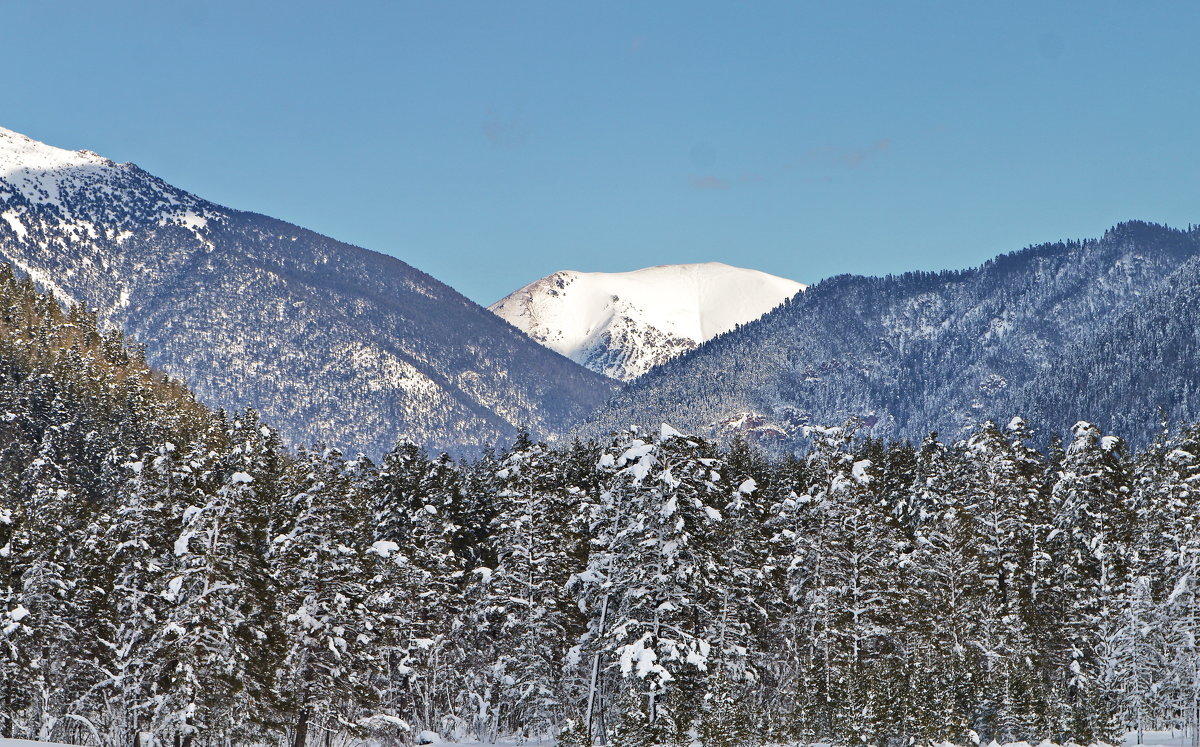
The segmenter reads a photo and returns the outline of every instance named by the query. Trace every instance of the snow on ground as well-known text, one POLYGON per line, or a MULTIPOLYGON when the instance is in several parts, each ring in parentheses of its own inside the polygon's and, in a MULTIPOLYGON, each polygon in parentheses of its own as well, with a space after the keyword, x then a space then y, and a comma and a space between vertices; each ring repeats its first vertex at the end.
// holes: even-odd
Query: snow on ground
MULTIPOLYGON (((1141 747, 1191 747, 1192 741, 1190 736, 1179 731, 1171 732, 1148 732, 1143 733, 1141 747)), ((495 743, 475 742, 433 742, 430 747, 518 747, 552 747, 553 741, 532 741, 518 742, 503 739, 495 743)), ((0 747, 68 747, 57 743, 42 742, 0 738, 0 747)), ((1123 741, 1122 747, 1138 747, 1139 744, 1134 733, 1129 733, 1123 741)), ((1050 743, 1044 742, 1039 745, 1032 745, 1022 742, 1001 746, 1005 747, 1056 747, 1050 743)), ((954 747, 945 743, 935 747, 954 747)), ((778 747, 788 747, 782 744, 778 747)))
MULTIPOLYGON (((471 742, 437 742, 429 743, 429 747, 553 747, 553 741, 527 741, 521 742, 505 740, 501 740, 495 743, 471 742)), ((73 747, 59 743, 31 741, 16 739, 8 739, 0 738, 0 747, 73 747)))
MULTIPOLYGON (((1166 732, 1148 731, 1143 733, 1141 744, 1147 747, 1190 747, 1193 743, 1191 735, 1180 731, 1166 732)), ((1133 747, 1139 744, 1136 733, 1129 733, 1123 741, 1124 747, 1133 747)))
POLYGON ((529 741, 521 742, 506 740, 502 739, 495 743, 475 742, 435 742, 430 744, 430 747, 553 747, 553 741, 529 741))

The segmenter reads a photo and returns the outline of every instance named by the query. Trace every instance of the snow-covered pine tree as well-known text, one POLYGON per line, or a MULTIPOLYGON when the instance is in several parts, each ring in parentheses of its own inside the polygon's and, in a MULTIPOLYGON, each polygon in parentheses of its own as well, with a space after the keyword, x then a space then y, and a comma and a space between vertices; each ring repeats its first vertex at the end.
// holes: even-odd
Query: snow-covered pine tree
MULTIPOLYGON (((788 581, 797 524, 793 513, 807 485, 802 462, 793 458, 769 465, 761 482, 755 477, 756 503, 763 514, 758 530, 761 583, 757 598, 764 621, 753 631, 755 639, 751 654, 757 661, 758 684, 754 687, 760 719, 762 737, 783 740, 793 737, 799 728, 795 718, 796 700, 801 694, 795 691, 799 657, 793 648, 802 643, 792 630, 797 620, 793 613, 796 608, 788 593, 788 581)), ((736 467, 729 465, 726 471, 734 476, 731 484, 738 481, 736 467)))
POLYGON ((16 724, 15 733, 28 739, 51 740, 60 715, 69 707, 70 692, 82 683, 70 682, 71 666, 81 652, 81 638, 87 621, 74 615, 74 601, 80 569, 73 565, 78 543, 83 542, 79 513, 86 505, 71 482, 70 465, 61 463, 63 448, 72 427, 63 410, 50 418, 64 424, 45 431, 39 452, 22 476, 19 509, 11 519, 12 529, 6 546, 12 592, 8 616, 10 625, 16 626, 7 637, 17 644, 10 677, 17 685, 12 697, 24 706, 24 724, 16 724))
POLYGON ((199 733, 207 740, 270 725, 280 711, 271 689, 281 652, 274 592, 265 555, 270 540, 265 530, 277 493, 281 467, 274 437, 250 410, 228 425, 228 454, 207 452, 191 455, 186 468, 191 476, 191 493, 184 499, 177 537, 173 544, 175 563, 163 593, 169 604, 162 632, 167 697, 162 704, 165 731, 180 734, 182 747, 191 747, 199 733))
POLYGON ((462 729, 459 713, 461 688, 457 678, 467 666, 470 648, 464 591, 467 580, 465 556, 471 543, 464 538, 465 529, 455 521, 464 501, 462 472, 446 456, 431 462, 416 445, 401 442, 385 459, 368 492, 373 500, 371 537, 379 563, 375 606, 389 622, 385 646, 386 682, 381 686, 383 710, 395 716, 406 713, 414 728, 453 732, 462 729))
MULTIPOLYGON (((18 522, 24 513, 23 504, 16 489, 16 478, 12 473, 7 459, 1 463, 6 469, 0 472, 0 671, 15 673, 23 666, 25 640, 29 640, 31 629, 24 622, 29 612, 24 606, 16 583, 22 568, 16 561, 13 552, 14 539, 20 539, 18 522)), ((0 736, 11 739, 17 731, 17 714, 24 709, 26 696, 25 683, 14 675, 0 679, 0 736)), ((9 442, 10 446, 19 442, 13 437, 9 442)), ((11 394, 4 399, 11 403, 11 394)), ((0 428, 8 429, 6 424, 0 424, 0 428)))
POLYGON ((187 476, 182 472, 176 444, 164 440, 155 449, 125 465, 130 472, 126 498, 108 513, 99 542, 107 551, 106 564, 114 573, 110 602, 112 650, 110 698, 114 701, 117 721, 111 734, 114 743, 141 746, 141 733, 156 731, 156 705, 165 694, 161 693, 159 631, 164 622, 168 603, 160 592, 166 585, 173 562, 170 519, 179 499, 187 493, 187 476))
POLYGON ((1111 662, 1120 625, 1120 605, 1127 595, 1130 546, 1137 526, 1132 513, 1131 476, 1119 438, 1106 436, 1090 423, 1080 422, 1074 426, 1074 436, 1061 465, 1053 491, 1056 514, 1052 540, 1048 543, 1057 574, 1053 586, 1063 630, 1059 651, 1054 652, 1064 708, 1056 737, 1063 739, 1113 739, 1116 728, 1110 696, 1118 687, 1111 662))
POLYGON ((697 596, 704 610, 704 636, 712 645, 709 686, 703 701, 698 728, 707 734, 705 745, 725 734, 731 744, 743 744, 768 732, 764 717, 766 707, 758 692, 766 661, 758 652, 763 651, 770 620, 768 610, 777 610, 767 578, 771 571, 768 507, 764 505, 767 490, 759 487, 760 480, 768 484, 768 470, 745 442, 735 442, 722 462, 712 461, 709 477, 720 486, 726 501, 718 507, 722 513, 721 531, 708 532, 704 553, 710 556, 711 567, 705 569, 697 596))
POLYGON ((0 670, 7 675, 0 679, 0 736, 11 739, 18 734, 24 735, 24 723, 21 717, 29 706, 32 696, 29 679, 21 675, 30 668, 34 654, 35 629, 29 617, 30 611, 25 605, 21 580, 28 563, 29 530, 24 501, 17 491, 13 480, 0 491, 0 670))
POLYGON ((786 701, 778 728, 783 736, 807 741, 834 735, 833 702, 837 691, 832 665, 833 610, 828 593, 831 585, 825 547, 840 530, 827 504, 828 494, 822 489, 832 481, 835 467, 840 463, 853 435, 852 428, 810 429, 813 444, 803 467, 809 492, 799 495, 792 489, 774 508, 770 522, 775 531, 772 541, 778 564, 784 568, 782 596, 787 600, 776 626, 783 661, 779 678, 786 701))
POLYGON ((371 608, 373 565, 367 556, 368 501, 361 482, 354 479, 353 470, 335 450, 302 452, 292 470, 290 494, 283 499, 289 515, 294 516, 291 527, 273 540, 271 552, 272 573, 280 595, 280 606, 286 615, 285 635, 286 649, 280 690, 289 696, 289 711, 297 714, 292 734, 292 747, 305 747, 314 728, 353 734, 362 728, 362 721, 375 707, 372 674, 379 664, 375 614, 371 608))
POLYGON ((967 744, 976 723, 975 705, 982 687, 980 680, 981 664, 978 650, 974 645, 982 588, 973 519, 965 510, 970 494, 969 463, 962 449, 950 449, 931 436, 925 440, 917 452, 913 479, 898 515, 910 528, 913 550, 904 570, 909 585, 905 595, 911 611, 899 616, 895 623, 902 628, 915 676, 910 679, 911 691, 902 698, 909 704, 907 718, 910 736, 920 743, 942 739, 967 744))
POLYGON ((723 504, 713 447, 664 426, 657 442, 634 437, 622 440, 601 457, 600 467, 609 474, 608 488, 597 507, 592 562, 580 577, 583 607, 590 620, 582 651, 593 656, 599 671, 607 676, 602 689, 607 697, 622 697, 625 702, 618 719, 625 725, 609 722, 604 711, 591 715, 614 729, 633 729, 637 723, 661 737, 664 730, 677 739, 695 720, 710 663, 711 643, 705 639, 698 600, 699 582, 710 572, 714 559, 705 553, 703 539, 723 520, 718 506, 723 504))
POLYGON ((64 310, 51 296, 39 294, 29 279, 16 280, 10 267, 0 268, 0 493, 12 502, 2 510, 8 523, 0 522, 0 582, 0 614, 5 618, 0 656, 13 659, 0 668, 7 675, 13 661, 49 657, 43 671, 57 683, 53 691, 22 700, 38 679, 0 676, 0 735, 49 735, 61 741, 121 739, 120 674, 113 668, 117 657, 116 568, 109 560, 111 546, 108 531, 126 493, 128 455, 142 452, 164 434, 203 429, 208 414, 182 388, 148 371, 138 351, 128 348, 120 335, 100 332, 95 314, 77 306, 64 310), (35 617, 21 601, 28 580, 40 604, 58 596, 67 614, 53 613, 53 620, 35 617), (56 625, 53 644, 36 645, 26 636, 43 635, 56 625), (14 651, 13 643, 20 638, 29 643, 14 651))
POLYGON ((972 468, 962 517, 969 518, 977 562, 976 567, 982 592, 973 616, 978 626, 970 643, 983 653, 980 663, 988 683, 976 729, 983 739, 1004 743, 1033 738, 1038 732, 1039 672, 1031 665, 1036 656, 1027 613, 1030 609, 1031 591, 1025 584, 1030 580, 1021 570, 1032 566, 1036 536, 1030 529, 1043 493, 1040 479, 1045 469, 1035 453, 1025 445, 1026 425, 1020 418, 1014 418, 1003 431, 991 421, 978 428, 965 445, 972 468))
POLYGON ((559 455, 522 433, 510 451, 503 457, 497 475, 498 514, 493 522, 492 539, 498 560, 488 586, 488 615, 494 627, 497 658, 491 670, 498 683, 494 717, 506 732, 529 737, 550 735, 563 723, 567 700, 563 687, 563 663, 568 623, 557 600, 571 575, 568 529, 563 508, 573 501, 561 469, 559 455))
POLYGON ((821 731, 835 739, 863 742, 888 737, 908 719, 895 710, 904 704, 890 696, 888 688, 906 678, 904 642, 893 634, 899 631, 885 623, 903 605, 903 584, 896 579, 909 545, 889 504, 873 491, 872 484, 878 477, 877 467, 852 447, 850 426, 821 433, 809 465, 810 492, 828 530, 823 536, 815 537, 797 560, 796 597, 801 601, 803 615, 814 621, 810 633, 814 649, 811 661, 817 670, 810 680, 823 699, 816 720, 821 731))
POLYGON ((1133 574, 1126 586, 1126 596, 1122 603, 1116 629, 1109 646, 1110 653, 1108 665, 1112 670, 1107 677, 1115 689, 1109 694, 1116 712, 1114 719, 1121 730, 1132 731, 1136 736, 1136 743, 1141 745, 1146 731, 1155 725, 1164 723, 1169 713, 1163 698, 1167 691, 1168 629, 1164 607, 1152 597, 1151 578, 1145 574, 1133 574))
POLYGON ((1148 530, 1161 526, 1163 544, 1156 574, 1161 585, 1165 666, 1162 707, 1169 713, 1179 713, 1181 725, 1190 736, 1192 745, 1200 745, 1200 427, 1192 426, 1157 450, 1156 458, 1146 467, 1148 485, 1140 486, 1140 491, 1151 494, 1143 505, 1155 509, 1146 522, 1148 530))
POLYGON ((695 730, 703 747, 757 747, 763 743, 764 735, 763 724, 748 698, 746 682, 730 682, 731 672, 724 669, 714 672, 708 683, 708 689, 704 696, 695 730))
POLYGON ((1164 424, 1162 433, 1153 445, 1134 460, 1133 513, 1136 524, 1129 560, 1129 578, 1120 610, 1121 620, 1113 638, 1109 666, 1115 669, 1108 678, 1118 685, 1112 699, 1119 725, 1135 733, 1139 745, 1151 724, 1164 724, 1174 713, 1182 713, 1173 702, 1170 684, 1171 629, 1167 599, 1175 554, 1175 531, 1179 518, 1189 510, 1185 506, 1188 489, 1184 488, 1181 495, 1171 488, 1176 471, 1172 462, 1183 456, 1164 424))

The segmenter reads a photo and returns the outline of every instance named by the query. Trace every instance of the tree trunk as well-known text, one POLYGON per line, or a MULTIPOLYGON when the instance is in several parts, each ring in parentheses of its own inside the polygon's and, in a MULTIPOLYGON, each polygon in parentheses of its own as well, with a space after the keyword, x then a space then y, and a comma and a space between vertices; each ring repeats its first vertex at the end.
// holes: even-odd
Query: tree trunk
MULTIPOLYGON (((585 729, 588 741, 593 738, 593 731, 592 727, 595 714, 596 697, 598 688, 601 651, 597 650, 593 658, 586 710, 585 729)), ((605 633, 608 608, 610 596, 606 594, 602 602, 599 630, 597 638, 602 639, 605 633)), ((600 744, 604 744, 603 738, 600 744)))
POLYGON ((297 724, 293 740, 293 747, 306 747, 308 738, 309 722, 309 708, 305 707, 301 711, 298 723, 297 724))

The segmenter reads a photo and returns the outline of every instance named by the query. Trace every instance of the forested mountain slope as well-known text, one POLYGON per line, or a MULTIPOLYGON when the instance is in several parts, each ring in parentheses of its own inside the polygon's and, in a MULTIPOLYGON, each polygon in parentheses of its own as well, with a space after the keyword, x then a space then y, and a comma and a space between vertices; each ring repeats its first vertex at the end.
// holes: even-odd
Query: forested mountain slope
POLYGON ((1200 412, 1194 381, 1199 364, 1193 335, 1200 312, 1194 301, 1200 233, 1135 222, 1118 225, 1096 240, 1041 245, 1000 257, 971 270, 874 278, 845 276, 825 280, 762 319, 719 338, 631 383, 580 430, 592 434, 664 419, 707 435, 745 432, 785 449, 795 445, 805 423, 831 423, 857 417, 877 435, 919 438, 931 430, 954 436, 985 418, 1032 412, 1037 424, 1061 430, 1083 416, 1107 427, 1120 423, 1133 440, 1144 443, 1157 429, 1157 418, 1125 417, 1139 408, 1167 407, 1170 417, 1187 421, 1200 412))
POLYGON ((354 247, 269 217, 223 208, 173 187, 130 164, 117 164, 93 153, 59 150, 0 128, 0 255, 60 297, 97 310, 102 323, 115 325, 140 340, 152 365, 189 382, 202 400, 217 407, 258 407, 292 443, 321 441, 381 453, 403 437, 437 449, 480 446, 514 434, 520 425, 542 434, 555 434, 593 409, 612 391, 612 383, 539 345, 454 290, 397 259, 354 247))
POLYGON ((1145 442, 1154 435, 1162 419, 1174 424, 1193 422, 1200 418, 1200 258, 1192 258, 1136 303, 1101 326, 1094 337, 1073 342, 1060 353, 1057 364, 1040 373, 1033 381, 1009 393, 1008 409, 1020 408, 1041 423, 1066 423, 1077 413, 1145 442))

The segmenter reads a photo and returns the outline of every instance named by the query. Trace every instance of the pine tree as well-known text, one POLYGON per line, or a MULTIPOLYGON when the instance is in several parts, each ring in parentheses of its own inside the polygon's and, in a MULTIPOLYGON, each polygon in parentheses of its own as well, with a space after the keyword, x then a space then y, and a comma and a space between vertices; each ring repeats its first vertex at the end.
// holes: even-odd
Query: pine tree
POLYGON ((1200 744, 1200 429, 1193 426, 1158 451, 1157 458, 1146 469, 1150 483, 1140 489, 1154 497, 1147 503, 1158 510, 1147 523, 1147 529, 1162 527, 1161 556, 1157 564, 1162 586, 1163 633, 1166 662, 1164 704, 1168 711, 1181 714, 1184 727, 1192 737, 1192 745, 1200 744))
POLYGON ((917 741, 945 740, 966 745, 977 723, 979 695, 988 684, 980 679, 984 666, 975 643, 985 589, 981 575, 976 527, 966 508, 971 501, 969 452, 949 448, 929 437, 918 452, 916 468, 906 504, 911 506, 908 523, 913 526, 910 614, 906 614, 907 650, 911 652, 913 669, 919 673, 907 698, 911 705, 910 727, 917 741))
POLYGON ((566 648, 567 622, 556 599, 570 576, 568 537, 561 506, 569 504, 570 496, 556 455, 543 444, 535 444, 523 433, 497 471, 499 507, 492 534, 498 561, 488 588, 490 596, 489 615, 495 619, 498 658, 493 667, 493 674, 500 678, 498 706, 512 733, 533 736, 549 735, 561 724, 566 703, 562 685, 562 653, 566 648))
POLYGON ((368 491, 374 500, 372 540, 379 556, 376 606, 389 622, 385 647, 387 681, 382 685, 384 709, 396 716, 406 712, 419 729, 442 729, 444 721, 458 719, 454 709, 459 693, 454 677, 468 663, 470 628, 464 590, 469 582, 467 558, 475 542, 464 537, 468 532, 455 518, 465 511, 461 472, 446 456, 430 462, 417 446, 403 442, 387 455, 368 491))
POLYGON ((292 742, 294 747, 305 747, 313 725, 355 733, 365 713, 374 709, 371 673, 378 666, 371 580, 372 565, 367 558, 367 498, 352 477, 353 466, 346 465, 337 451, 303 453, 294 468, 293 494, 284 499, 294 523, 287 532, 274 539, 271 554, 273 581, 278 587, 286 617, 286 652, 282 690, 291 695, 297 719, 292 742))
POLYGON ((1119 606, 1128 580, 1130 534, 1136 526, 1131 513, 1130 477, 1119 439, 1103 435, 1090 423, 1080 422, 1074 428, 1074 438, 1064 457, 1053 492, 1057 512, 1051 552, 1056 558, 1058 573, 1056 591, 1060 598, 1057 608, 1064 625, 1063 647, 1057 654, 1057 664, 1062 675, 1064 713, 1060 726, 1062 738, 1111 738, 1116 726, 1106 699, 1116 688, 1110 663, 1120 618, 1119 606))
POLYGON ((706 623, 703 634, 712 647, 709 689, 704 696, 701 720, 711 734, 722 729, 722 720, 729 720, 725 727, 732 738, 743 739, 766 732, 765 705, 755 694, 769 667, 764 666, 765 635, 770 626, 769 610, 778 609, 767 577, 773 573, 770 560, 769 507, 765 505, 767 491, 759 487, 759 480, 769 484, 766 470, 745 445, 736 445, 725 461, 710 464, 710 477, 721 476, 716 482, 725 500, 719 505, 722 530, 708 532, 704 547, 712 566, 705 571, 698 596, 706 623))
POLYGON ((13 579, 12 596, 15 603, 8 611, 9 622, 18 626, 8 638, 23 640, 14 662, 13 679, 21 682, 13 699, 24 702, 26 714, 24 736, 31 739, 50 740, 61 709, 67 706, 66 684, 70 663, 78 652, 79 628, 86 623, 73 614, 73 598, 76 590, 75 577, 72 571, 75 551, 82 539, 74 513, 83 507, 83 501, 71 487, 68 465, 59 464, 65 429, 53 428, 46 432, 38 456, 21 477, 26 489, 21 512, 13 518, 13 530, 7 545, 13 579))
POLYGON ((709 445, 664 427, 658 443, 636 438, 625 440, 601 457, 601 469, 608 471, 612 479, 596 510, 592 561, 582 578, 582 603, 591 621, 581 650, 593 654, 595 663, 610 679, 605 692, 626 692, 629 703, 639 702, 640 723, 654 731, 666 729, 676 736, 691 727, 710 663, 711 645, 698 622, 701 608, 697 598, 700 582, 712 570, 713 557, 706 555, 701 539, 721 520, 719 474, 709 445))
POLYGON ((209 737, 228 734, 232 729, 268 725, 279 707, 270 695, 278 642, 273 592, 268 573, 266 523, 280 474, 274 438, 250 411, 232 423, 228 432, 229 455, 199 454, 187 465, 192 474, 191 494, 179 520, 181 527, 174 544, 175 564, 163 595, 171 603, 166 615, 163 646, 169 697, 163 704, 165 725, 182 736, 182 747, 191 747, 198 733, 209 737))
POLYGON ((162 698, 159 662, 161 638, 158 633, 165 620, 168 604, 159 590, 165 588, 173 561, 169 521, 180 495, 186 493, 187 480, 182 471, 175 444, 167 440, 141 458, 127 463, 131 476, 126 500, 106 517, 100 544, 108 550, 105 564, 115 570, 110 604, 113 653, 112 671, 114 695, 120 702, 119 711, 124 720, 120 743, 134 742, 135 747, 141 747, 141 733, 155 731, 158 725, 155 721, 156 705, 162 698))
POLYGON ((743 683, 731 683, 728 672, 720 671, 710 681, 708 691, 704 697, 696 730, 703 747, 756 747, 762 744, 762 730, 746 697, 747 689, 743 683))
POLYGON ((973 642, 985 654, 981 663, 990 682, 988 689, 994 694, 984 706, 983 721, 978 728, 982 738, 1003 743, 1033 738, 1038 728, 1037 686, 1038 673, 1026 663, 1035 657, 1032 633, 1029 626, 1031 591, 1025 584, 1029 580, 1021 571, 1033 562, 1035 534, 1029 531, 1040 503, 1042 465, 1025 444, 1025 423, 1016 417, 1003 432, 991 422, 980 428, 966 444, 974 468, 963 515, 972 519, 972 541, 977 553, 979 581, 985 591, 974 616, 980 623, 973 642))

